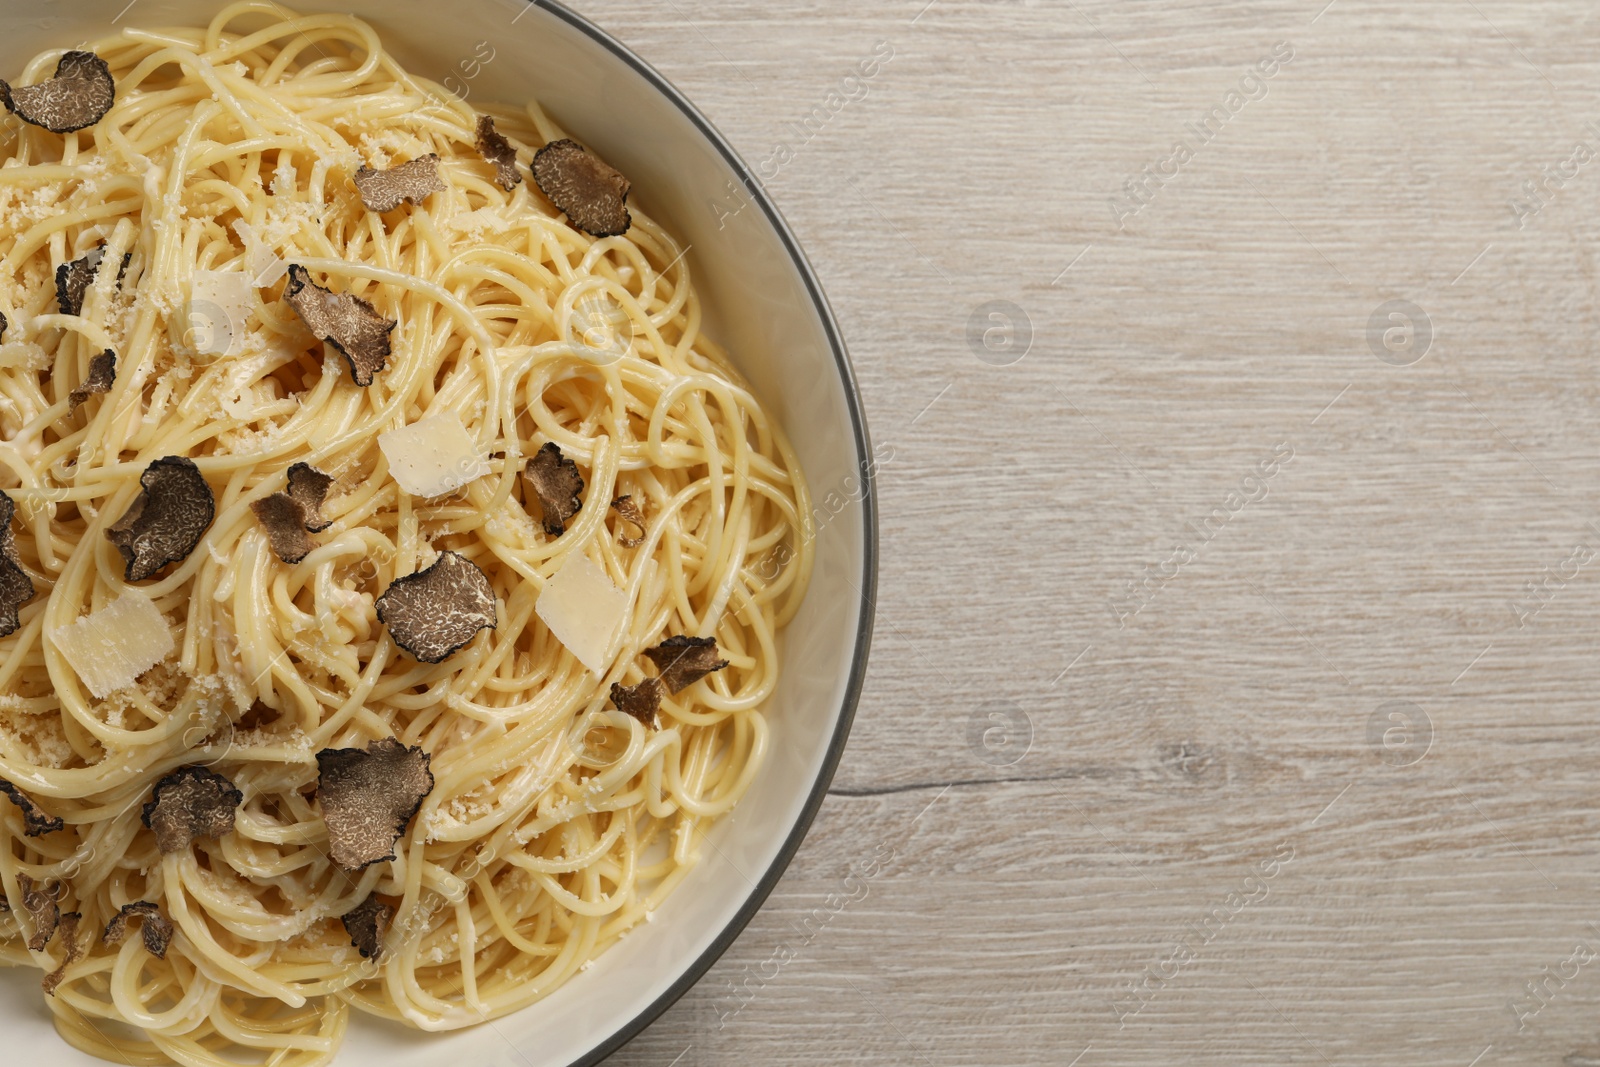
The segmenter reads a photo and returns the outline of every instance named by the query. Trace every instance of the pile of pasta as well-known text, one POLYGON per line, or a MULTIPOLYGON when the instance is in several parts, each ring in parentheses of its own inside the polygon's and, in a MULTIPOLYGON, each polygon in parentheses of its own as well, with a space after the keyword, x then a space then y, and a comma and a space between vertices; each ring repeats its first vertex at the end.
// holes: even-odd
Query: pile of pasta
POLYGON ((138 29, 35 59, 1 88, 11 119, 0 157, 0 788, 1 959, 39 969, 59 1032, 76 1047, 120 1063, 324 1065, 336 1054, 353 1009, 434 1031, 469 1026, 538 1001, 646 919, 693 867, 709 827, 736 804, 763 767, 782 628, 800 606, 811 567, 810 498, 784 433, 705 333, 685 250, 632 200, 630 182, 530 106, 475 107, 401 68, 365 22, 242 1, 199 29, 138 29))

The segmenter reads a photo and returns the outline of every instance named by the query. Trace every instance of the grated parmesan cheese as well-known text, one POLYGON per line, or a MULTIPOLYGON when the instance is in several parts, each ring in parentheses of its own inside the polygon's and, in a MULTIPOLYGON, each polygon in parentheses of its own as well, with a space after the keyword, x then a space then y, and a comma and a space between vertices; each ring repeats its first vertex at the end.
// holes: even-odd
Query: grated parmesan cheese
POLYGON ((51 357, 43 348, 31 342, 23 341, 0 344, 0 368, 25 370, 37 373, 51 366, 51 357))

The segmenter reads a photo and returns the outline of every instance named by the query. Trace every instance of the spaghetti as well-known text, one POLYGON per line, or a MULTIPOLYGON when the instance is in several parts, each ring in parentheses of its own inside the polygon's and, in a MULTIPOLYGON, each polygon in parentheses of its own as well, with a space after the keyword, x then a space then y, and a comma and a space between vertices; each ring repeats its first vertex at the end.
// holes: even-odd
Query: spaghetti
MULTIPOLYGON (((434 1031, 468 1026, 540 1000, 643 920, 690 871, 709 825, 732 808, 760 771, 770 736, 762 711, 778 677, 777 633, 798 608, 811 569, 809 496, 783 433, 705 334, 683 247, 633 202, 627 233, 598 239, 578 230, 528 180, 506 184, 476 146, 481 114, 391 59, 370 26, 349 16, 296 16, 272 2, 231 4, 207 28, 125 31, 87 46, 115 76, 115 104, 94 126, 63 134, 18 122, 0 156, 0 487, 16 503, 14 559, 35 590, 0 649, 0 775, 19 799, 0 802, 1 959, 57 972, 48 1002, 63 1038, 97 1057, 128 1063, 321 1065, 333 1060, 353 1009, 434 1031), (318 785, 319 753, 379 744, 426 753, 432 775, 389 860, 352 870, 333 861, 318 785), (214 516, 193 551, 138 582, 106 532, 141 501, 140 476, 165 456, 191 461, 214 495, 214 516), (434 664, 399 648, 376 606, 386 589, 443 561, 487 577, 495 622, 434 664), (341 352, 318 341, 285 299, 287 265, 395 323, 386 364, 361 388, 341 352), (171 635, 171 651, 133 682, 97 699, 69 651, 69 626, 142 612, 152 605, 171 635), (585 667, 542 616, 541 595, 577 556, 615 588, 621 610, 598 672, 585 667), (379 437, 450 414, 468 434, 474 459, 451 494, 428 499, 403 491, 379 437), (162 781, 211 790, 232 830, 159 846, 146 807, 162 781), (302 559, 284 563, 258 515, 291 513, 290 468, 332 476, 302 559), (353 179, 433 154, 439 186, 380 214, 364 205, 353 179), (581 508, 553 527, 524 476, 531 459, 550 446, 582 476, 581 508), (675 692, 651 657, 670 639, 728 662, 675 692), (97 265, 76 309, 60 307, 56 270, 92 255, 97 265), (660 698, 656 718, 622 710, 644 691, 660 698), (52 897, 63 921, 38 946, 52 897)), ((535 106, 482 109, 518 153, 518 170, 563 132, 535 106)), ((33 59, 14 85, 46 81, 61 53, 33 59)))

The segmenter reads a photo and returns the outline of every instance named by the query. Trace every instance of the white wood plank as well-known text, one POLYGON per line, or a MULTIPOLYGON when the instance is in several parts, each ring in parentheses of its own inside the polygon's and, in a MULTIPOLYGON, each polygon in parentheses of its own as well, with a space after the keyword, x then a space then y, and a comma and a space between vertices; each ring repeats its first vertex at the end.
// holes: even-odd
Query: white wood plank
POLYGON ((1600 19, 1589 5, 1551 0, 1265 0, 1258 2, 893 3, 592 0, 583 9, 655 62, 756 162, 785 142, 796 155, 768 184, 821 273, 852 347, 877 441, 895 449, 880 485, 884 516, 879 638, 857 727, 828 805, 772 901, 709 977, 612 1062, 623 1065, 1009 1064, 1468 1064, 1600 1063, 1600 959, 1531 1000, 1525 986, 1561 969, 1580 942, 1600 953, 1596 883, 1600 556, 1549 586, 1548 603, 1520 622, 1513 605, 1582 546, 1600 553, 1596 250, 1600 234, 1600 19), (1119 230, 1109 204, 1282 41, 1295 56, 1119 230), (1136 983, 1248 878, 1282 844, 1295 853, 1265 887, 1169 978, 1148 980, 1146 1007, 1119 1020, 1136 983), (990 299, 1024 308, 1033 345, 1012 367, 983 363, 965 341, 968 315, 990 299), (1382 363, 1368 344, 1369 317, 1392 298, 1424 309, 1434 343, 1415 366, 1382 363), (1420 762, 1394 767, 1368 739, 1369 721, 1393 700, 1421 707, 1433 737, 1420 762), (883 40, 895 54, 864 90, 802 144, 792 128, 883 40), (1018 761, 969 744, 969 721, 998 700, 1028 716, 1030 745, 1018 761), (1598 154, 1522 227, 1509 202, 1582 141, 1598 154), (1202 540, 1187 524, 1203 522, 1280 444, 1294 449, 1264 491, 1202 540), (1113 598, 1182 543, 1197 553, 1120 627, 1113 598), (883 846, 895 857, 867 882, 853 877, 883 846))

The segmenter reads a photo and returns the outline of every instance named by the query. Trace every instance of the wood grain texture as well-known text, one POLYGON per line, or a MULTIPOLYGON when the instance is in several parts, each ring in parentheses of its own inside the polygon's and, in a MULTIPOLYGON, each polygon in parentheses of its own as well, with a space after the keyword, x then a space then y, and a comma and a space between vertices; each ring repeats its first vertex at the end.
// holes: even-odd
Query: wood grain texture
POLYGON ((856 728, 827 806, 771 902, 704 981, 611 1062, 628 1067, 747 1065, 1491 1065, 1600 1063, 1600 836, 1597 617, 1600 613, 1600 382, 1593 365, 1600 306, 1600 8, 1570 0, 1222 0, 897 3, 587 0, 582 9, 659 67, 756 163, 786 144, 794 156, 767 183, 820 272, 852 349, 877 442, 894 450, 880 477, 884 547, 876 649, 856 728), (1012 366, 985 363, 968 342, 969 316, 986 301, 1010 301, 1025 315, 1032 345, 1012 366), (1369 320, 1390 299, 1421 308, 1433 340, 1420 362, 1398 367, 1375 356, 1369 320), (796 130, 882 41, 894 57, 810 134, 796 130), (1133 215, 1111 203, 1187 136, 1192 152, 1133 215), (1294 54, 1236 111, 1227 95, 1283 41, 1294 54), (1118 598, 1139 581, 1151 592, 1142 610, 1119 619, 1118 598), (1204 144, 1188 128, 1221 105, 1228 121, 1204 144), (1517 218, 1525 181, 1541 182, 1542 209, 1517 218), (1578 144, 1597 154, 1555 185, 1578 144))

